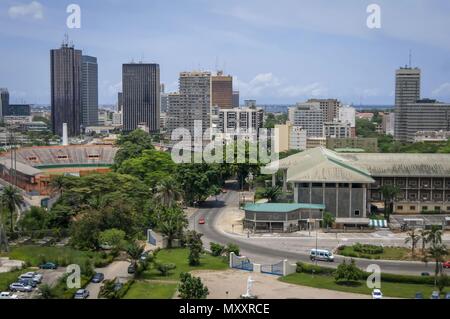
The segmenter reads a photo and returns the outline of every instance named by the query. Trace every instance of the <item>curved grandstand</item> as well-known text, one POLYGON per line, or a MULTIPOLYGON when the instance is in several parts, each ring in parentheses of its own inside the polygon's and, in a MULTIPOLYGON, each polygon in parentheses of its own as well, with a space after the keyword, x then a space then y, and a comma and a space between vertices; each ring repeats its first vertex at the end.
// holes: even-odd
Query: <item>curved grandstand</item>
POLYGON ((52 175, 65 174, 83 175, 92 172, 106 172, 110 170, 110 166, 114 163, 114 159, 117 151, 116 147, 109 145, 78 145, 74 146, 51 146, 43 147, 21 148, 16 150, 16 158, 15 171, 12 167, 14 162, 11 159, 11 153, 5 153, 0 156, 0 178, 10 183, 17 178, 17 185, 27 192, 39 195, 47 195, 49 192, 49 185, 52 175))

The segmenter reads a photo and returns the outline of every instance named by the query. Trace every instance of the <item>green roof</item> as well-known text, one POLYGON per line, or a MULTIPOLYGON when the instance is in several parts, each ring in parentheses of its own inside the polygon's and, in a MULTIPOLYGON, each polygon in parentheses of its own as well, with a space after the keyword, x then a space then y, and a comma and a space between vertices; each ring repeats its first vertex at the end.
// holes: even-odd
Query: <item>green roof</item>
POLYGON ((295 211, 301 209, 305 209, 324 210, 326 205, 320 204, 304 204, 300 203, 296 204, 286 203, 264 203, 262 204, 245 204, 244 210, 248 211, 266 213, 287 213, 295 211))

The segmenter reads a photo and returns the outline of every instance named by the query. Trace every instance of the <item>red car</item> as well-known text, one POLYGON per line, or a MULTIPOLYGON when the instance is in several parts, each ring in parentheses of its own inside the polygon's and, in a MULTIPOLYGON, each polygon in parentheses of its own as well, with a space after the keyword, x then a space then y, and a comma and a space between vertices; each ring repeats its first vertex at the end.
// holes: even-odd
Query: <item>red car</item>
POLYGON ((443 268, 450 268, 450 261, 447 261, 443 263, 443 268))
POLYGON ((204 218, 205 217, 201 217, 198 222, 200 225, 204 225, 206 222, 204 218))

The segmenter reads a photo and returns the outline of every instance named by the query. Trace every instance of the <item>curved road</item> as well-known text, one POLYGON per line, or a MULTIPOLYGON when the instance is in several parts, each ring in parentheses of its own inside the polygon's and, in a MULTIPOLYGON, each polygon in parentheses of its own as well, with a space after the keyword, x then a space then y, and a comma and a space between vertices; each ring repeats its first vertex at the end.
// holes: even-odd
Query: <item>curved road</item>
MULTIPOLYGON (((311 263, 306 248, 311 248, 311 245, 302 247, 304 252, 290 250, 276 245, 271 245, 271 241, 281 240, 279 238, 253 237, 248 239, 244 236, 232 235, 224 232, 216 226, 218 218, 227 206, 237 205, 239 196, 238 192, 231 190, 229 192, 209 200, 189 218, 190 229, 194 229, 203 234, 203 239, 205 246, 209 248, 209 242, 216 242, 225 245, 228 243, 235 243, 240 247, 241 253, 257 263, 266 264, 277 262, 281 260, 286 259, 294 263, 298 261, 311 263), (198 219, 202 217, 205 218, 206 225, 198 225, 198 219)), ((434 272, 434 264, 431 262, 427 264, 419 262, 386 261, 355 259, 358 266, 363 269, 372 264, 378 264, 381 268, 382 272, 402 274, 406 274, 419 275, 423 272, 428 272, 432 275, 434 272)), ((336 255, 334 263, 327 263, 319 262, 319 264, 328 266, 335 267, 345 259, 336 255)), ((288 241, 287 246, 291 242, 301 246, 300 238, 293 237, 285 239, 288 241)), ((313 240, 315 243, 315 238, 306 238, 306 240, 313 240)), ((319 243, 324 240, 320 239, 319 243)))

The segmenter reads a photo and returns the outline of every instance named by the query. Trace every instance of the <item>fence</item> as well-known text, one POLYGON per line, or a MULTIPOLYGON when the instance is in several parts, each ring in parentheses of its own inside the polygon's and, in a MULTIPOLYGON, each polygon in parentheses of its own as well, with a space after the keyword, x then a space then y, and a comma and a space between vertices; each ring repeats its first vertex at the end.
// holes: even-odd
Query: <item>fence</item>
POLYGON ((258 264, 254 263, 248 258, 244 256, 236 256, 233 252, 230 255, 230 268, 248 271, 274 275, 281 276, 285 276, 296 272, 296 264, 291 264, 286 260, 284 260, 274 264, 258 264))

